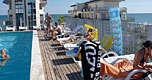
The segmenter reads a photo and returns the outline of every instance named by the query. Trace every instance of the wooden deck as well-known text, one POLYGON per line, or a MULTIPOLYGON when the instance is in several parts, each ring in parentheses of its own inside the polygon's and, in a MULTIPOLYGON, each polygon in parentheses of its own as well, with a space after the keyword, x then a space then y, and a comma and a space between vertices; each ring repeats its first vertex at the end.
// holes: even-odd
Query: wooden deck
POLYGON ((65 50, 63 46, 59 46, 61 45, 55 41, 51 40, 44 40, 44 32, 42 31, 38 31, 39 35, 39 41, 41 50, 42 58, 43 65, 45 77, 45 80, 82 80, 82 78, 80 74, 80 70, 81 70, 77 63, 74 63, 74 62, 71 57, 67 56, 65 53, 66 50, 65 50))

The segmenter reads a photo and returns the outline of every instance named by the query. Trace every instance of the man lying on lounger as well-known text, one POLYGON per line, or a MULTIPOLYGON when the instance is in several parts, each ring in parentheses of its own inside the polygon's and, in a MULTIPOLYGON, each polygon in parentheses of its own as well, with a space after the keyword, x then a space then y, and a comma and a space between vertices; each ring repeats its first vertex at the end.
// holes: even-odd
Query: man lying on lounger
MULTIPOLYGON (((79 36, 78 39, 81 38, 87 38, 85 39, 90 40, 92 37, 91 36, 93 32, 93 31, 94 30, 90 29, 87 31, 86 32, 83 36, 79 36)), ((60 42, 61 44, 73 42, 76 42, 77 38, 73 37, 72 37, 68 40, 60 42)))
MULTIPOLYGON (((148 55, 152 62, 152 49, 151 51, 152 47, 152 43, 151 41, 147 41, 144 43, 143 44, 144 47, 138 51, 136 52, 134 60, 134 63, 133 63, 129 61, 125 60, 118 62, 117 63, 113 65, 109 64, 102 60, 100 61, 101 65, 100 74, 102 76, 104 76, 105 72, 106 73, 114 77, 119 78, 126 78, 130 72, 134 70, 135 69, 147 70, 149 74, 150 73, 152 72, 152 63, 147 63, 148 59, 148 55)), ((142 74, 135 74, 137 75, 133 75, 132 78, 140 78, 142 74)))

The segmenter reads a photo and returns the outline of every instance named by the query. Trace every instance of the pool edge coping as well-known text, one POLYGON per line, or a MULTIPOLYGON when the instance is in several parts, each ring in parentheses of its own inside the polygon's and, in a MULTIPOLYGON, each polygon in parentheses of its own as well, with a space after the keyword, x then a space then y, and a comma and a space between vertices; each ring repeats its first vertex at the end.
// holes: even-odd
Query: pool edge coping
POLYGON ((38 32, 35 30, 33 30, 33 35, 32 44, 32 48, 31 61, 30 76, 30 80, 45 80, 43 66, 42 62, 40 49, 38 37, 38 32))

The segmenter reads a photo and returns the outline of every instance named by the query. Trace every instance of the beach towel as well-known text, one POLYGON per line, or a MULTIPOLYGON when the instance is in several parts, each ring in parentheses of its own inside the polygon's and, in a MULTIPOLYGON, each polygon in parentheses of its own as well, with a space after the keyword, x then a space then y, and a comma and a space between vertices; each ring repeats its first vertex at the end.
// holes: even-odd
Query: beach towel
POLYGON ((86 33, 89 29, 93 29, 93 32, 91 36, 93 38, 98 39, 98 29, 95 28, 89 25, 85 24, 84 27, 88 29, 87 30, 86 33))
POLYGON ((98 44, 91 42, 88 41, 87 43, 82 43, 81 47, 82 47, 81 51, 81 55, 82 59, 81 58, 82 62, 83 74, 84 80, 100 80, 100 55, 99 44, 98 44))
POLYGON ((118 7, 113 7, 115 8, 109 8, 110 23, 111 27, 112 34, 114 38, 113 44, 112 47, 114 50, 118 55, 122 55, 123 49, 122 34, 121 21, 119 13, 120 15, 119 11, 120 12, 118 7))
MULTIPOLYGON (((118 78, 126 78, 130 72, 134 70, 133 67, 133 63, 129 61, 125 60, 120 61, 113 65, 110 64, 105 62, 106 61, 101 60, 100 63, 101 63, 100 74, 102 76, 104 76, 105 73, 109 74, 111 76, 118 78)), ((139 73, 134 75, 130 78, 140 78, 142 74, 143 73, 139 73)))

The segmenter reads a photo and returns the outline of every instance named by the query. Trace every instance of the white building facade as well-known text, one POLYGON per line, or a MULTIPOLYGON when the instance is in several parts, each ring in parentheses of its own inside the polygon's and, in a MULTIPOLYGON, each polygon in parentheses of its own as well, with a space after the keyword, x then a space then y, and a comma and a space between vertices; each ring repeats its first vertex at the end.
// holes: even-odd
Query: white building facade
POLYGON ((127 8, 125 7, 119 7, 119 3, 123 1, 126 1, 124 0, 93 0, 83 3, 78 3, 74 5, 70 6, 73 7, 73 10, 69 10, 69 14, 73 17, 82 18, 93 19, 97 19, 108 20, 109 18, 109 13, 108 9, 114 7, 118 7, 120 10, 120 15, 122 20, 127 20, 127 8))
POLYGON ((44 24, 45 13, 44 12, 44 7, 46 6, 47 2, 47 0, 4 0, 3 3, 7 4, 9 6, 8 15, 8 21, 5 22, 9 23, 5 25, 9 25, 16 26, 18 28, 20 26, 25 26, 29 27, 30 30, 33 26, 43 26, 44 24))

